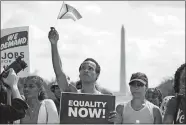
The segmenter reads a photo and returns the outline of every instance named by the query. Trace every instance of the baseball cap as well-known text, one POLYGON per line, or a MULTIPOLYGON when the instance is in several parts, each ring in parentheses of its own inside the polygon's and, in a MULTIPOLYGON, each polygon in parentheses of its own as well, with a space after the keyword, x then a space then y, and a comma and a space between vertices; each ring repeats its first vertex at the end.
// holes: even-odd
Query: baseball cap
POLYGON ((148 87, 148 79, 145 73, 137 72, 138 73, 133 73, 130 80, 129 84, 130 84, 135 81, 141 82, 142 83, 146 86, 148 87))

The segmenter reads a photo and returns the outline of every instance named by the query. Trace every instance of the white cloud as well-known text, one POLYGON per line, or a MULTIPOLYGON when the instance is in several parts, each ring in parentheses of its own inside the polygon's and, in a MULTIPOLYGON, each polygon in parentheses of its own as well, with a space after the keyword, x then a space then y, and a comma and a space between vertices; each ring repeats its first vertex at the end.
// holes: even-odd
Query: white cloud
POLYGON ((94 14, 101 14, 101 10, 102 11, 99 5, 93 4, 91 5, 86 5, 84 8, 84 10, 85 12, 91 14, 89 13, 94 14))
POLYGON ((93 28, 88 27, 81 25, 77 25, 77 27, 76 27, 78 31, 80 31, 83 35, 92 36, 97 36, 98 37, 104 35, 113 35, 113 33, 107 31, 103 31, 97 30, 93 28))
POLYGON ((152 16, 153 21, 158 25, 163 26, 165 22, 165 17, 163 16, 159 16, 152 12, 148 12, 148 14, 151 18, 152 16))
POLYGON ((168 22, 170 23, 168 24, 171 24, 176 27, 180 25, 181 22, 180 22, 179 18, 173 15, 167 15, 167 17, 166 17, 168 22))
POLYGON ((154 12, 149 11, 148 13, 147 11, 148 16, 150 16, 155 24, 159 26, 171 26, 175 28, 179 28, 183 26, 184 24, 180 21, 178 17, 170 14, 158 14, 154 12))
POLYGON ((185 30, 170 30, 166 32, 164 32, 165 35, 169 35, 180 36, 185 36, 185 30))
POLYGON ((47 37, 47 33, 40 29, 38 26, 34 25, 30 25, 29 27, 30 31, 31 34, 30 34, 33 39, 38 39, 42 38, 47 37))
MULTIPOLYGON (((135 45, 136 43, 139 48, 141 56, 148 58, 151 54, 149 54, 151 51, 151 47, 160 48, 164 47, 164 45, 168 42, 163 38, 145 38, 147 39, 141 38, 132 38, 130 39, 129 37, 129 42, 134 42, 135 45)), ((134 49, 130 50, 133 51, 133 50, 134 49)))

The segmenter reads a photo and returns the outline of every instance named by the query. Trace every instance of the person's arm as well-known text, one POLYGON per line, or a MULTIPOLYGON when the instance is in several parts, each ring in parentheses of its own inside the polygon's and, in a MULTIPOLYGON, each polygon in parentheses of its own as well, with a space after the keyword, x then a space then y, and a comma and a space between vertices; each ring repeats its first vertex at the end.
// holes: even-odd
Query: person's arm
POLYGON ((155 124, 162 124, 162 116, 160 110, 156 105, 153 109, 154 123, 155 124))
POLYGON ((58 50, 57 43, 59 39, 59 35, 55 29, 53 27, 49 33, 48 37, 51 43, 52 60, 53 66, 53 67, 57 80, 57 82, 59 86, 61 91, 64 92, 68 91, 77 92, 77 89, 75 88, 76 87, 68 83, 66 76, 62 69, 62 65, 59 54, 58 50))
POLYGON ((8 78, 3 78, 4 83, 8 85, 10 88, 8 89, 7 87, 8 91, 9 93, 11 90, 13 100, 15 98, 17 98, 22 99, 17 85, 18 83, 19 78, 18 77, 12 68, 9 70, 9 73, 7 77, 8 78))
POLYGON ((176 111, 176 98, 174 97, 170 99, 167 103, 167 110, 166 108, 165 114, 163 120, 163 124, 172 124, 174 120, 174 116, 176 111))
POLYGON ((24 117, 26 113, 26 108, 27 110, 28 106, 21 98, 21 95, 20 94, 17 86, 18 78, 13 69, 11 68, 9 71, 9 73, 7 77, 8 78, 3 78, 4 83, 8 85, 9 86, 12 93, 12 99, 13 97, 12 103, 11 105, 1 104, 0 107, 1 111, 3 114, 3 116, 4 120, 12 122, 13 121, 20 119, 24 117))
POLYGON ((0 104, 0 109, 2 113, 3 111, 3 117, 5 121, 9 121, 11 122, 25 117, 26 111, 28 108, 28 106, 23 100, 16 98, 12 100, 12 105, 10 106, 11 105, 6 105, 0 104))

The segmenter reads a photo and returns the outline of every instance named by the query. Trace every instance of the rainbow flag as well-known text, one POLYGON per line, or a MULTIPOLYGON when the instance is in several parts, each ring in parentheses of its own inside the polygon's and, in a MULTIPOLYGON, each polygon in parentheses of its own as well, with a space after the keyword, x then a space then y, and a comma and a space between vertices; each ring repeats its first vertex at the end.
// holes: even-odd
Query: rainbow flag
POLYGON ((78 11, 73 7, 67 4, 66 5, 63 1, 63 3, 58 16, 57 19, 71 19, 75 21, 81 18, 82 18, 82 17, 78 11))

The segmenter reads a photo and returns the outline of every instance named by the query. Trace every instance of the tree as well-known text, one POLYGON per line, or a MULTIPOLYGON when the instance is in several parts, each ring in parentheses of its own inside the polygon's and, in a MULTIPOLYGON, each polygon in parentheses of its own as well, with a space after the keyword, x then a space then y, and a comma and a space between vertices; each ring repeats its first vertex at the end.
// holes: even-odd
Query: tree
POLYGON ((167 96, 170 96, 175 95, 174 88, 173 90, 174 82, 174 78, 170 77, 166 78, 165 78, 157 88, 161 91, 163 98, 167 96))

